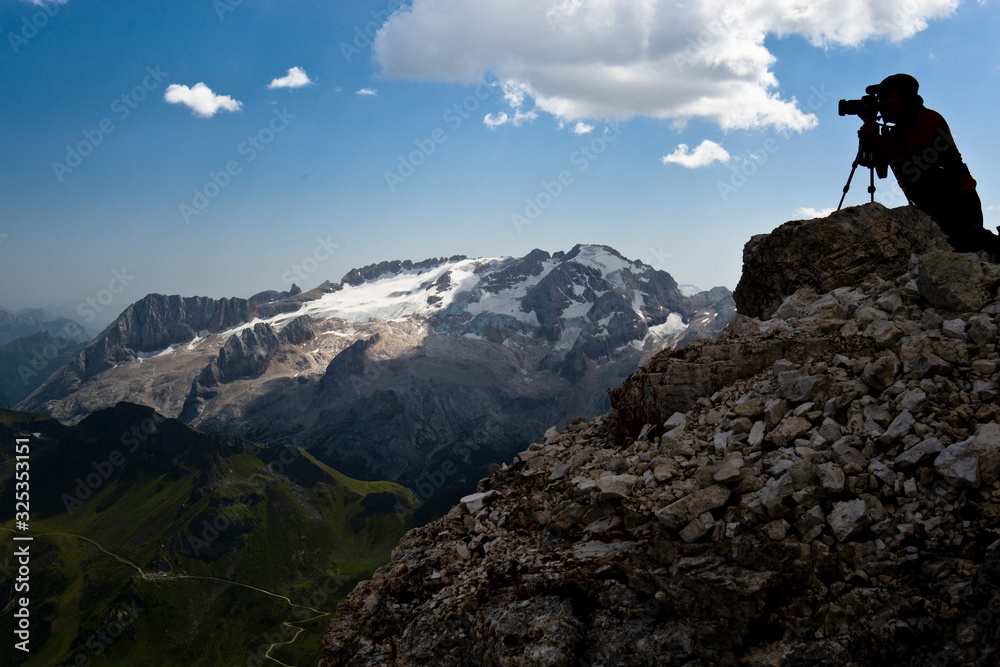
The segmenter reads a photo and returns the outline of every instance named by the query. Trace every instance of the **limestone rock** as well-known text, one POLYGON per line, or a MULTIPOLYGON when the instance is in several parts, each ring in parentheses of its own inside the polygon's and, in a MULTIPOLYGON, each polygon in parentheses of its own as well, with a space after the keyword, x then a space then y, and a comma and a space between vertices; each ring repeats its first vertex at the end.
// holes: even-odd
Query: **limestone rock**
POLYGON ((946 481, 956 486, 964 486, 972 488, 978 488, 981 482, 979 466, 979 461, 969 440, 951 445, 945 449, 934 459, 934 465, 937 471, 946 481))
POLYGON ((899 454, 894 460, 894 464, 901 468, 911 468, 931 456, 935 456, 943 450, 944 446, 938 438, 933 437, 924 440, 899 454))
POLYGON ((970 446, 979 463, 979 473, 984 484, 992 484, 1000 478, 1000 425, 994 422, 980 426, 970 441, 970 446))
POLYGON ((920 294, 934 307, 950 312, 964 312, 977 311, 986 303, 985 276, 977 256, 970 253, 958 253, 946 250, 939 250, 923 255, 918 263, 917 286, 920 294))
POLYGON ((866 505, 862 499, 855 499, 850 501, 835 503, 834 508, 827 517, 827 522, 838 541, 843 542, 856 533, 867 526, 869 522, 866 505))
POLYGON ((626 497, 630 495, 635 487, 639 483, 640 479, 634 475, 628 474, 621 474, 602 477, 597 482, 597 487, 604 493, 612 496, 621 497, 626 497))
POLYGON ((793 416, 783 419, 778 425, 767 437, 779 447, 784 447, 811 429, 812 425, 810 421, 802 416, 793 416))
POLYGON ((893 384, 896 376, 900 369, 900 363, 897 357, 893 354, 888 354, 880 357, 866 366, 861 378, 874 389, 878 391, 883 391, 893 384))
POLYGON ((675 528, 705 513, 724 505, 730 495, 729 489, 720 485, 715 485, 685 497, 656 512, 656 516, 666 528, 675 528))
POLYGON ((734 452, 726 457, 719 469, 715 473, 713 477, 714 481, 724 484, 737 481, 741 476, 742 470, 745 464, 744 458, 741 452, 734 452))
POLYGON ((830 385, 829 378, 824 376, 810 375, 799 370, 781 372, 778 376, 779 390, 782 398, 797 404, 809 401, 818 401, 823 397, 830 385))
POLYGON ((476 493, 465 496, 461 498, 460 502, 465 506, 469 513, 475 515, 482 509, 487 501, 497 493, 492 490, 484 492, 476 493))
POLYGON ((906 272, 910 255, 924 253, 936 247, 944 247, 944 237, 930 218, 909 208, 888 210, 876 203, 846 209, 822 219, 788 222, 766 235, 755 236, 745 245, 743 274, 733 294, 739 314, 762 319, 769 318, 786 297, 807 286, 822 294, 839 287, 858 284, 872 274, 887 278, 906 272))

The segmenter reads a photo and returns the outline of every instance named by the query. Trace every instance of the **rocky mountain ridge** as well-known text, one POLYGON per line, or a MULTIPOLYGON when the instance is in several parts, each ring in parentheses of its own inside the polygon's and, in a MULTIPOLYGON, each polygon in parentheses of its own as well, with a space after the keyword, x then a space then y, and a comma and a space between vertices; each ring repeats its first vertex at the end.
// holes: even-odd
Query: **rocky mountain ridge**
POLYGON ((995 615, 1000 594, 1000 357, 1000 270, 976 256, 953 253, 929 218, 911 208, 888 210, 874 203, 808 222, 793 221, 747 243, 738 302, 759 304, 759 316, 737 315, 720 337, 657 356, 612 393, 612 410, 591 420, 573 419, 562 432, 556 427, 485 479, 443 518, 406 534, 389 563, 342 602, 327 633, 324 665, 872 665, 995 665, 1000 639, 995 615), (867 268, 831 287, 842 263, 867 268))
POLYGON ((478 479, 487 460, 507 457, 514 451, 497 452, 496 445, 523 447, 552 421, 568 414, 595 414, 607 408, 605 389, 618 383, 644 355, 695 337, 716 334, 735 312, 731 295, 724 287, 686 297, 669 274, 627 259, 608 247, 579 245, 566 254, 537 250, 522 258, 472 259, 461 257, 385 262, 350 271, 339 284, 325 283, 307 292, 263 293, 245 300, 151 295, 131 306, 75 359, 18 406, 49 414, 69 423, 119 400, 136 401, 209 432, 232 432, 263 443, 290 442, 307 448, 338 469, 365 479, 392 479, 415 486, 422 474, 461 447, 463 466, 479 469, 470 479, 478 479))

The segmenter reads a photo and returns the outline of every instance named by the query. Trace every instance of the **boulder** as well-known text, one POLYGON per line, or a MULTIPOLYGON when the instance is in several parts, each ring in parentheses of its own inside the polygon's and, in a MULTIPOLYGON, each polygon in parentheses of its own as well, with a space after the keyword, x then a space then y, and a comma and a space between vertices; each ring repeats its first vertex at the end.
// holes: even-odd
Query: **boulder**
POLYGON ((801 288, 808 287, 820 295, 843 286, 855 285, 872 275, 887 278, 906 272, 911 255, 946 247, 946 240, 938 227, 927 215, 912 207, 887 209, 878 202, 845 209, 820 219, 787 222, 769 234, 752 237, 744 247, 742 276, 733 294, 738 314, 763 319, 769 319, 785 299, 801 288))
POLYGON ((920 294, 934 307, 947 312, 964 312, 977 311, 986 303, 988 296, 986 290, 984 273, 977 255, 969 253, 960 253, 944 250, 927 253, 918 260, 916 284, 920 294))

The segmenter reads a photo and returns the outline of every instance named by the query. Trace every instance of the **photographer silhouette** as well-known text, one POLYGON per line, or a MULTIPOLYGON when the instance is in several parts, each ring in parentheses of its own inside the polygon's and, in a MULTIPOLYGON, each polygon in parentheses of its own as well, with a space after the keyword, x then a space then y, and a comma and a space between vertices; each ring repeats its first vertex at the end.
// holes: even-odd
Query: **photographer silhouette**
MULTIPOLYGON (((874 99, 885 125, 880 128, 875 117, 869 113, 862 115, 864 123, 858 133, 862 145, 868 147, 877 162, 888 163, 900 187, 910 202, 928 214, 941 228, 954 248, 960 252, 986 251, 996 260, 1000 247, 1000 239, 984 228, 982 206, 976 187, 976 183, 962 159, 945 119, 938 113, 926 107, 918 92, 919 84, 914 77, 901 73, 889 76, 880 83, 866 87, 866 101, 874 99)), ((841 101, 841 112, 856 113, 853 106, 860 106, 859 102, 841 101)))

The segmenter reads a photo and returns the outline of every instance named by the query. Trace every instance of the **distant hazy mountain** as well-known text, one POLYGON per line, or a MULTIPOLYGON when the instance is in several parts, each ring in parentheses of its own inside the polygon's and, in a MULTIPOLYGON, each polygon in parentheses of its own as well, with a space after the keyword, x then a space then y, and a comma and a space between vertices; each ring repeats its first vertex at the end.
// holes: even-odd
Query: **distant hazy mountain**
POLYGON ((33 391, 54 372, 76 355, 90 338, 83 326, 71 319, 55 316, 43 309, 24 309, 16 313, 0 308, 0 408, 8 408, 20 401, 33 391))
POLYGON ((43 332, 47 332, 55 336, 82 343, 89 341, 90 337, 83 326, 69 318, 54 316, 44 309, 23 309, 14 314, 0 307, 0 346, 16 339, 43 332))
POLYGON ((391 479, 423 491, 423 497, 444 496, 481 475, 486 462, 507 459, 552 424, 573 415, 589 416, 607 410, 607 388, 620 384, 644 356, 700 336, 715 336, 735 313, 731 293, 724 287, 686 297, 669 274, 627 259, 608 247, 581 245, 551 255, 538 249, 521 258, 477 259, 454 257, 419 262, 393 261, 351 270, 338 285, 327 282, 305 293, 258 296, 251 300, 151 295, 134 304, 71 361, 19 406, 72 422, 123 399, 146 404, 208 432, 233 432, 264 443, 293 442, 347 473, 367 479, 391 479))
POLYGON ((85 345, 81 342, 59 336, 54 336, 44 331, 15 339, 0 346, 0 408, 9 408, 27 396, 39 386, 53 373, 77 355, 85 345))

